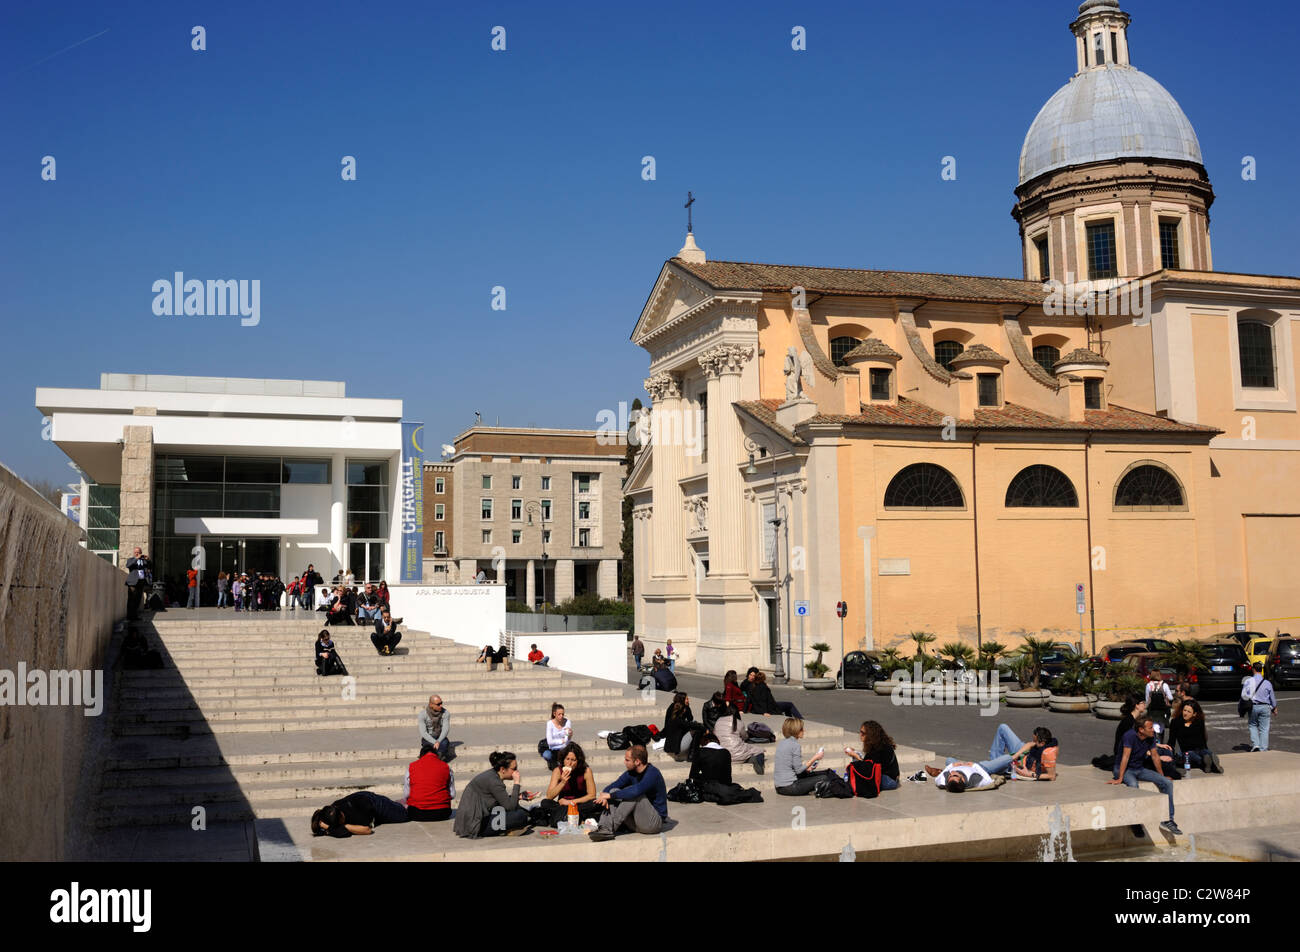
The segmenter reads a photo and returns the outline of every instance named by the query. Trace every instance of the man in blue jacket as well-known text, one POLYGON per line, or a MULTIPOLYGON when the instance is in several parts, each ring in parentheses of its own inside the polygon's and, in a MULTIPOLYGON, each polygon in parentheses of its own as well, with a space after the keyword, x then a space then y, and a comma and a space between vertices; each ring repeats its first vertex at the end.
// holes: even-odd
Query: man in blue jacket
POLYGON ((624 829, 643 834, 658 834, 668 816, 665 782, 660 771, 648 763, 648 753, 643 745, 634 745, 625 751, 624 759, 626 771, 594 799, 596 803, 606 808, 597 829, 589 833, 589 839, 598 842, 612 840, 619 831, 624 829))

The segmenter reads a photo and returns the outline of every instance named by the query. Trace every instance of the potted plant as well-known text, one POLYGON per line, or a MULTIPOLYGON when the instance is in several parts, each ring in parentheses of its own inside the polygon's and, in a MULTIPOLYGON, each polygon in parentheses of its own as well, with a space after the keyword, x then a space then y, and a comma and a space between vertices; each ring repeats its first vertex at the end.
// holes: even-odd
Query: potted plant
POLYGON ((987 679, 987 687, 1002 696, 1007 691, 1001 681, 1003 667, 1001 660, 1007 653, 1006 647, 997 641, 988 641, 981 644, 976 658, 973 664, 974 669, 987 679))
POLYGON ((873 689, 877 695, 886 696, 892 693, 896 683, 895 674, 908 668, 908 661, 901 656, 897 647, 892 647, 880 651, 880 663, 886 679, 877 681, 873 689))
POLYGON ((1019 683, 1019 690, 1007 692, 1006 699, 1009 706, 1016 707, 1041 707, 1048 699, 1050 692, 1039 687, 1044 656, 1056 649, 1054 641, 1044 638, 1026 637, 1014 656, 1013 669, 1019 683))
POLYGON ((1158 664, 1167 665, 1174 668, 1180 676, 1186 676, 1194 670, 1206 670, 1210 664, 1210 655, 1207 646, 1197 640, 1182 639, 1173 642, 1173 647, 1160 653, 1156 660, 1158 664))
POLYGON ((1102 695, 1093 705, 1093 711, 1096 716, 1103 719, 1119 720, 1122 716, 1120 709, 1128 697, 1141 697, 1144 691, 1145 681, 1131 666, 1121 661, 1107 665, 1103 671, 1101 682, 1102 695))
POLYGON ((1097 700, 1097 677, 1093 660, 1090 656, 1071 650, 1065 653, 1062 671, 1053 681, 1048 703, 1050 709, 1059 712, 1087 713, 1097 700))
POLYGON ((836 679, 824 677, 830 668, 822 661, 824 653, 831 650, 830 645, 824 642, 818 642, 811 645, 812 650, 817 652, 817 658, 804 664, 809 676, 805 678, 803 684, 804 688, 813 690, 834 689, 836 679))

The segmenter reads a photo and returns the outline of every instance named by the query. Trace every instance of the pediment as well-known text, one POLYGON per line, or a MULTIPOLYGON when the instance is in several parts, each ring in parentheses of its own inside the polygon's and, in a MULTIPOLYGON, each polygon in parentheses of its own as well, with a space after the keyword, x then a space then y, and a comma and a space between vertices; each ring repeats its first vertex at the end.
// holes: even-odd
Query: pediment
POLYGON ((649 336, 689 314, 706 306, 714 299, 714 290, 668 262, 664 266, 642 312, 631 338, 633 342, 639 344, 649 336))
POLYGON ((637 454, 636 459, 622 490, 625 496, 635 491, 649 488, 651 484, 653 446, 645 446, 637 454))

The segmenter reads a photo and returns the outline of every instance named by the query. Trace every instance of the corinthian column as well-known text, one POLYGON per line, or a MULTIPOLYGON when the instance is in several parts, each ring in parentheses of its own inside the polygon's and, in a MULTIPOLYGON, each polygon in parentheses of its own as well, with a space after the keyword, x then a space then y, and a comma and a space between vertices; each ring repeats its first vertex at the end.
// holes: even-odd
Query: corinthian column
POLYGON ((739 575, 746 571, 746 534, 744 530, 744 481, 737 465, 744 459, 743 434, 733 404, 740 399, 741 374, 745 363, 753 357, 753 347, 749 345, 721 345, 703 353, 698 359, 708 378, 708 483, 710 575, 739 575))
POLYGON ((686 545, 681 491, 679 481, 685 474, 685 448, 680 438, 682 405, 680 381, 671 374, 660 372, 647 379, 644 385, 652 400, 652 489, 654 510, 663 516, 653 520, 651 571, 655 577, 683 577, 686 573, 686 545))

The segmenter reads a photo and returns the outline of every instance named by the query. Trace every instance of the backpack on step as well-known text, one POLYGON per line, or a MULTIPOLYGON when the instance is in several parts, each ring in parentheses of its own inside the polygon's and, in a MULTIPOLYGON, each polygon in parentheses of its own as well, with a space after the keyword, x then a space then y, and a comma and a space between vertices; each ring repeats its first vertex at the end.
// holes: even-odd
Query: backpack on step
POLYGON ((848 769, 848 783, 856 797, 865 798, 877 798, 880 792, 881 774, 881 765, 869 759, 852 761, 848 769))
POLYGON ((814 792, 816 798, 831 798, 846 799, 855 797, 854 791, 847 781, 836 774, 832 774, 817 783, 814 792))
POLYGON ((649 746, 654 741, 654 734, 647 725, 630 725, 624 727, 621 733, 624 735, 631 745, 636 745, 649 746))
POLYGON ((746 732, 748 742, 762 744, 775 742, 775 736, 773 730, 767 725, 761 722, 752 722, 748 727, 746 732))

